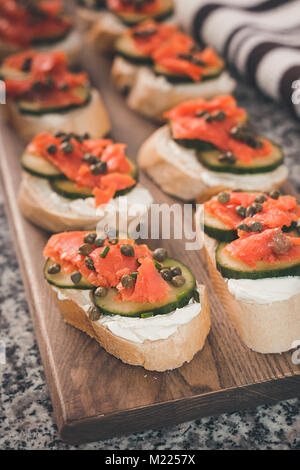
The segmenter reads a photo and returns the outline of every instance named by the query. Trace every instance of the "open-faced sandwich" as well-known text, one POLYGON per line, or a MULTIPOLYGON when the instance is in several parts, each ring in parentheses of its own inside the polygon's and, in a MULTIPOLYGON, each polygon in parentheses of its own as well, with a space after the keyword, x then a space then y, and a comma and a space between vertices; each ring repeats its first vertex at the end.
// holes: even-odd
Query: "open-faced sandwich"
POLYGON ((58 0, 4 0, 0 2, 0 59, 28 48, 34 48, 38 50, 60 50, 66 53, 69 63, 73 62, 76 58, 80 48, 80 37, 73 27, 72 21, 65 13, 63 7, 63 2, 58 0))
POLYGON ((254 193, 225 191, 204 203, 204 224, 206 257, 213 286, 244 343, 253 350, 262 353, 280 353, 293 348, 293 342, 300 339, 300 318, 299 314, 300 296, 300 208, 295 197, 281 194, 277 190, 270 193, 254 193))
POLYGON ((180 262, 168 257, 165 249, 159 248, 153 252, 145 245, 137 245, 132 239, 122 238, 109 239, 97 233, 79 232, 66 232, 51 236, 44 251, 44 255, 47 259, 44 270, 44 275, 54 293, 65 321, 96 339, 107 351, 128 364, 139 365, 150 370, 162 371, 179 367, 185 362, 191 361, 195 354, 202 349, 210 328, 210 318, 209 307, 204 286, 197 286, 192 272, 180 262))
POLYGON ((148 21, 126 31, 116 42, 116 50, 117 54, 112 69, 112 76, 115 86, 122 92, 129 92, 127 99, 128 106, 149 118, 161 121, 165 112, 184 101, 201 97, 206 99, 232 92, 235 86, 235 82, 225 70, 224 62, 211 47, 199 48, 191 37, 181 32, 174 26, 156 23, 152 21, 148 21))
POLYGON ((46 131, 63 131, 68 133, 72 132, 81 134, 88 132, 94 138, 102 137, 110 131, 110 124, 108 115, 98 91, 91 87, 86 73, 71 73, 68 68, 65 54, 61 52, 45 52, 39 53, 33 50, 29 50, 8 57, 3 61, 0 70, 0 75, 5 81, 7 100, 7 104, 3 107, 6 112, 8 120, 16 129, 22 138, 27 141, 39 133, 46 131))
POLYGON ((225 189, 240 189, 248 191, 271 191, 279 188, 287 178, 288 172, 287 168, 283 163, 284 158, 282 150, 278 145, 263 137, 251 126, 247 113, 243 108, 238 107, 233 97, 224 95, 208 101, 201 99, 184 102, 165 114, 170 122, 155 132, 142 146, 139 152, 138 160, 140 165, 166 192, 186 200, 190 200, 198 197, 202 201, 225 189))
POLYGON ((19 193, 19 205, 24 215, 35 224, 51 232, 56 232, 73 229, 93 229, 97 227, 109 225, 123 227, 127 230, 130 225, 138 224, 141 218, 147 211, 152 202, 152 198, 148 190, 137 184, 138 176, 138 171, 134 162, 125 155, 125 144, 115 143, 107 139, 92 139, 87 135, 68 134, 60 132, 56 134, 45 133, 38 135, 27 147, 21 158, 21 162, 24 172, 19 193))
POLYGON ((109 52, 114 50, 116 40, 125 32, 127 27, 138 24, 148 19, 153 19, 160 22, 165 21, 170 22, 174 22, 174 0, 109 0, 103 1, 78 0, 79 6, 77 10, 81 24, 87 28, 92 27, 89 33, 89 40, 99 51, 109 52))

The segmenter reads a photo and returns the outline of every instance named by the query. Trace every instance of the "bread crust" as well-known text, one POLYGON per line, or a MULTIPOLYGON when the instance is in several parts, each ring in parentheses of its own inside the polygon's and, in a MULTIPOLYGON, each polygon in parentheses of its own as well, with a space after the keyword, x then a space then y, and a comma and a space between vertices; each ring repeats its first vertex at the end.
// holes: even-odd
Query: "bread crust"
POLYGON ((146 340, 142 343, 130 341, 117 336, 110 331, 107 327, 102 325, 97 322, 91 322, 86 312, 71 300, 59 300, 57 292, 52 289, 60 311, 67 323, 83 331, 90 336, 98 341, 105 350, 127 364, 141 366, 148 370, 152 370, 161 372, 172 369, 178 368, 186 362, 190 362, 198 351, 203 348, 211 326, 209 305, 205 286, 200 286, 201 312, 188 323, 178 327, 177 331, 166 339, 153 341, 146 340))
MULTIPOLYGON (((186 201, 195 199, 199 204, 209 199, 221 191, 232 189, 226 185, 207 186, 201 178, 202 167, 195 157, 191 156, 190 152, 188 149, 183 159, 169 152, 163 151, 162 139, 166 139, 167 124, 154 132, 142 145, 138 153, 138 163, 159 186, 167 193, 177 197, 186 201), (189 168, 186 164, 189 163, 189 168)), ((285 181, 285 178, 279 182, 272 185, 273 190, 280 188, 285 181)))
POLYGON ((90 103, 83 107, 64 113, 51 113, 40 116, 33 116, 20 113, 16 105, 13 100, 8 100, 5 107, 8 120, 15 128, 24 141, 28 142, 34 138, 37 134, 44 132, 49 132, 54 133, 57 131, 62 131, 68 133, 73 132, 79 134, 89 133, 92 138, 100 138, 104 136, 110 131, 111 127, 108 114, 101 97, 96 89, 92 89, 91 94, 91 99, 90 103))
POLYGON ((245 345, 254 351, 265 354, 270 353, 280 353, 288 351, 292 349, 293 342, 299 340, 300 336, 300 321, 299 316, 300 294, 295 295, 289 299, 284 301, 277 301, 270 304, 256 304, 239 301, 229 292, 226 282, 216 267, 215 256, 215 250, 217 245, 217 241, 205 235, 204 249, 209 272, 212 284, 226 311, 245 345))
MULTIPOLYGON (((48 198, 48 194, 43 195, 41 191, 32 184, 32 176, 25 172, 23 172, 21 183, 18 195, 18 205, 23 215, 35 225, 48 231, 56 233, 68 230, 91 230, 95 229, 102 219, 106 217, 106 213, 103 217, 96 216, 76 214, 64 209, 55 208, 49 204, 48 198)), ((132 226, 140 221, 142 214, 132 216, 128 216, 128 225, 132 226)), ((119 218, 117 218, 116 228, 118 231, 119 218)))
POLYGON ((208 81, 201 84, 179 85, 174 85, 162 77, 155 76, 150 67, 141 67, 136 76, 134 84, 127 99, 127 103, 130 108, 151 119, 159 122, 163 122, 163 114, 170 109, 187 100, 193 99, 201 97, 207 99, 223 94, 231 94, 235 87, 236 82, 229 76, 228 72, 223 72, 220 77, 208 81))

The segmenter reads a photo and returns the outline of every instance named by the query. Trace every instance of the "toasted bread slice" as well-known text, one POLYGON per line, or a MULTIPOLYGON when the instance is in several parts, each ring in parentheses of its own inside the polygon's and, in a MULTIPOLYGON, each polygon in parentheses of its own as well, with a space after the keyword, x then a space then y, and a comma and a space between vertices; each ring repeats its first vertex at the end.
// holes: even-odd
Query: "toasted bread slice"
POLYGON ((204 249, 211 281, 215 291, 224 306, 227 313, 245 345, 254 351, 261 353, 281 353, 292 349, 295 341, 299 340, 300 336, 299 306, 300 302, 300 294, 295 295, 287 300, 273 302, 269 304, 262 304, 250 303, 238 300, 229 292, 226 281, 222 276, 216 267, 215 253, 217 241, 205 235, 204 249))
POLYGON ((49 132, 54 133, 58 131, 69 133, 73 132, 79 134, 89 133, 92 138, 100 138, 104 136, 110 131, 111 127, 108 114, 101 97, 99 93, 96 89, 92 89, 90 102, 86 105, 76 109, 67 112, 55 113, 49 113, 39 116, 24 114, 19 111, 14 101, 8 100, 7 105, 5 105, 7 117, 9 121, 15 128, 24 141, 28 142, 38 134, 44 132, 49 132))
MULTIPOLYGON (((193 358, 195 354, 203 348, 210 329, 210 312, 205 285, 199 287, 201 304, 201 309, 199 313, 186 323, 181 324, 177 326, 176 331, 165 339, 153 340, 147 339, 141 342, 126 339, 113 333, 106 324, 99 321, 93 322, 89 319, 88 312, 89 305, 85 301, 78 303, 78 295, 74 291, 59 289, 51 286, 58 304, 59 309, 66 322, 79 329, 98 341, 106 351, 128 364, 141 366, 148 370, 163 371, 178 368, 186 362, 190 362, 193 358)), ((150 319, 134 319, 140 321, 145 325, 145 320, 152 320, 150 319)), ((163 318, 167 315, 159 315, 163 318)))
MULTIPOLYGON (((195 199, 200 203, 208 199, 221 191, 228 189, 241 189, 257 191, 265 190, 269 191, 277 189, 286 181, 288 172, 285 166, 280 170, 275 170, 276 173, 266 173, 262 182, 258 176, 258 184, 256 188, 242 187, 241 178, 232 177, 232 185, 228 185, 228 180, 224 180, 224 184, 220 184, 223 173, 216 173, 217 184, 209 185, 205 183, 205 175, 214 175, 215 173, 207 170, 203 167, 197 158, 195 151, 180 146, 171 139, 169 128, 165 125, 154 132, 144 143, 141 147, 138 154, 138 163, 160 187, 167 193, 187 201, 195 199), (271 174, 274 176, 271 180, 271 174)), ((256 179, 256 175, 243 176, 243 181, 246 181, 248 185, 256 179)))

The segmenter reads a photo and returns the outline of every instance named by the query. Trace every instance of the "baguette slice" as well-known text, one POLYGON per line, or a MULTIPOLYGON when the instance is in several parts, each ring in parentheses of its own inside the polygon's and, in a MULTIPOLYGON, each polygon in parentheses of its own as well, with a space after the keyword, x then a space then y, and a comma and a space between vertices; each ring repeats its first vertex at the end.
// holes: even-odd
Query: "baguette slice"
POLYGON ((81 30, 86 31, 90 30, 92 28, 93 24, 97 22, 102 16, 104 12, 103 10, 96 10, 91 8, 77 7, 76 10, 76 16, 78 21, 78 25, 81 30))
POLYGON ((20 209, 24 216, 34 224, 50 232, 62 232, 68 230, 91 230, 102 225, 116 226, 117 231, 121 223, 127 222, 127 226, 131 228, 136 227, 149 208, 152 202, 152 198, 148 190, 139 185, 134 188, 127 196, 128 207, 127 220, 120 220, 121 216, 116 205, 116 214, 120 216, 115 220, 114 214, 104 209, 103 214, 90 209, 92 208, 88 205, 86 209, 84 200, 75 201, 69 200, 55 193, 51 188, 47 180, 33 176, 24 172, 22 178, 18 196, 18 202, 20 209), (80 211, 72 210, 71 205, 78 201, 80 205, 80 211), (132 212, 133 204, 139 204, 139 209, 132 212))
POLYGON ((284 301, 278 301, 268 304, 257 304, 249 303, 238 300, 229 292, 226 282, 216 267, 215 252, 217 241, 204 234, 204 249, 212 284, 228 315, 245 345, 254 351, 265 354, 270 353, 281 353, 293 349, 292 343, 300 339, 300 325, 299 316, 300 294, 295 295, 289 299, 284 301))
POLYGON ((142 67, 141 65, 136 65, 131 63, 127 60, 120 56, 118 56, 114 59, 111 71, 111 75, 112 81, 116 89, 123 94, 127 94, 133 87, 135 83, 137 75, 142 67))
POLYGON ((126 31, 126 26, 119 20, 117 16, 108 11, 100 11, 90 25, 90 29, 87 33, 87 40, 94 48, 100 52, 111 53, 114 51, 115 45, 116 40, 126 31))
POLYGON ((186 362, 190 362, 196 353, 202 349, 204 345, 210 329, 210 311, 205 286, 200 286, 201 312, 189 322, 178 326, 177 330, 166 339, 154 340, 156 341, 147 340, 143 342, 137 342, 125 339, 112 333, 108 327, 98 322, 92 322, 87 314, 88 306, 84 305, 80 306, 72 295, 72 293, 67 293, 60 289, 51 287, 57 302, 60 311, 67 323, 81 330, 93 338, 97 340, 106 351, 119 359, 123 362, 128 364, 141 366, 148 370, 163 371, 178 368, 186 362))
MULTIPOLYGON (((228 189, 237 189, 237 187, 233 188, 226 184, 222 185, 208 186, 203 179, 203 172, 207 170, 201 165, 196 156, 196 151, 177 145, 171 138, 169 128, 166 124, 154 132, 144 143, 141 147, 138 154, 138 163, 161 188, 167 193, 187 201, 195 199, 200 203, 208 199, 222 191, 228 189)), ((269 182, 269 188, 264 188, 258 187, 251 190, 274 190, 279 188, 285 181, 287 177, 287 171, 283 171, 279 179, 273 183, 269 182)), ((237 186, 241 187, 240 180, 237 186)), ((254 177, 250 175, 247 180, 254 177)))
MULTIPOLYGON (((46 45, 40 46, 35 46, 34 49, 40 52, 50 52, 56 50, 63 51, 66 55, 69 65, 73 64, 77 59, 81 47, 81 43, 80 34, 74 28, 65 38, 53 44, 46 45)), ((4 42, 0 40, 0 62, 6 57, 13 54, 20 52, 22 49, 17 46, 4 42)))
POLYGON ((96 89, 92 89, 91 94, 91 101, 86 106, 63 113, 50 113, 39 116, 34 116, 20 113, 16 105, 13 100, 8 100, 6 107, 5 105, 7 120, 14 126, 21 137, 27 142, 34 138, 38 134, 44 132, 49 132, 54 133, 58 130, 64 132, 69 133, 73 132, 79 134, 89 133, 92 138, 100 138, 104 136, 110 131, 111 127, 108 114, 101 97, 96 89))
POLYGON ((151 119, 161 122, 163 119, 163 114, 170 109, 187 100, 193 99, 200 97, 207 99, 224 94, 231 94, 235 87, 236 82, 231 78, 229 74, 225 71, 217 78, 205 81, 202 83, 180 84, 173 84, 169 82, 162 76, 156 76, 149 67, 140 67, 136 76, 135 81, 127 100, 127 103, 130 108, 151 119))

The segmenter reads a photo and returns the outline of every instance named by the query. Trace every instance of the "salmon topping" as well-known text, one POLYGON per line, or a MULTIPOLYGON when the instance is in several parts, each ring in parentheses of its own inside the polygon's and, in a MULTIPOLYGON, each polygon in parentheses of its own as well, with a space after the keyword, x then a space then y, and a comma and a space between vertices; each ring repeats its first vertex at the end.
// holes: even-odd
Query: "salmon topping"
POLYGON ((70 273, 74 271, 79 271, 89 282, 95 286, 102 286, 108 288, 112 287, 116 288, 117 299, 121 301, 144 302, 150 302, 152 303, 165 300, 168 294, 169 286, 162 278, 154 265, 152 253, 146 245, 136 245, 132 239, 119 239, 116 244, 111 244, 107 237, 102 247, 97 248, 93 245, 93 250, 89 256, 93 262, 94 270, 88 268, 85 262, 86 256, 79 254, 79 248, 84 242, 84 236, 89 232, 65 232, 53 235, 49 240, 44 251, 44 256, 60 264, 63 271, 70 273), (134 287, 127 289, 123 287, 121 280, 124 275, 129 275, 134 272, 138 274, 134 287), (126 256, 121 253, 120 247, 125 244, 133 246, 134 252, 134 256, 126 256), (109 250, 104 258, 100 256, 107 246, 109 250))
POLYGON ((234 258, 238 259, 250 267, 255 267, 258 262, 265 262, 269 264, 273 264, 286 261, 288 262, 298 258, 300 258, 300 238, 287 234, 283 234, 279 228, 272 229, 268 229, 258 234, 252 234, 247 237, 237 239, 224 247, 224 251, 234 258), (288 249, 281 250, 281 252, 275 249, 275 241, 278 245, 278 236, 280 236, 280 242, 282 246, 287 246, 288 249), (281 240, 284 236, 285 241, 281 240))
POLYGON ((107 5, 110 10, 114 12, 121 13, 132 13, 147 14, 151 15, 159 12, 161 8, 161 0, 145 0, 142 2, 138 2, 135 0, 107 0, 107 5))
POLYGON ((171 36, 179 31, 176 26, 159 23, 149 20, 127 30, 125 34, 131 38, 134 42, 136 48, 142 53, 151 56, 154 52, 156 50, 171 37, 171 36))
POLYGON ((68 71, 66 55, 62 52, 47 52, 39 53, 32 50, 16 54, 6 58, 3 62, 4 68, 23 72, 25 64, 29 71, 17 78, 5 77, 6 90, 8 95, 14 99, 25 99, 29 101, 33 101, 42 105, 52 106, 56 108, 72 104, 81 105, 85 99, 75 94, 77 88, 89 85, 88 77, 84 72, 75 74, 68 71))
POLYGON ((78 187, 86 187, 93 188, 93 192, 96 206, 109 202, 114 196, 117 191, 126 189, 135 185, 136 181, 128 174, 131 169, 131 165, 125 154, 125 144, 114 143, 108 139, 77 139, 73 136, 64 142, 62 138, 53 135, 49 133, 44 133, 37 136, 27 147, 26 152, 46 159, 59 169, 68 179, 77 183, 78 187), (104 165, 104 169, 102 173, 98 174, 93 169, 97 163, 91 164, 83 158, 88 154, 92 155, 94 161, 104 165))
POLYGON ((67 34, 73 24, 70 19, 63 16, 63 2, 58 0, 44 0, 37 2, 22 2, 15 0, 5 0, 0 3, 0 37, 2 41, 12 44, 23 49, 30 47, 34 42, 51 40, 57 38, 58 40, 66 34, 67 34))
POLYGON ((258 148, 254 148, 232 137, 232 130, 247 120, 247 115, 244 109, 237 106, 235 99, 232 96, 224 95, 208 101, 201 99, 186 102, 177 106, 170 111, 165 113, 165 117, 169 119, 173 138, 178 139, 195 139, 204 141, 214 145, 218 149, 224 152, 230 151, 235 155, 237 159, 245 163, 250 163, 255 158, 259 158, 270 155, 273 150, 272 144, 266 139, 258 138, 259 144, 258 148), (219 120, 214 118, 221 111, 223 119, 219 120), (207 119, 208 114, 213 119, 207 119))

